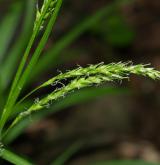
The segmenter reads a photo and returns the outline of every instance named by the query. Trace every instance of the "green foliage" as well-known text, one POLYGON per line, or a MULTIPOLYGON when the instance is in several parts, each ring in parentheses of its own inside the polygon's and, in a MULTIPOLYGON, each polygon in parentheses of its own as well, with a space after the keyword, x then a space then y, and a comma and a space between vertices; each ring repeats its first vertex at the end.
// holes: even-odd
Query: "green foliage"
POLYGON ((1 151, 1 155, 0 156, 4 159, 10 162, 11 163, 12 163, 16 165, 33 165, 25 159, 22 158, 22 156, 18 156, 14 153, 8 150, 2 148, 1 151))
POLYGON ((22 73, 25 65, 30 52, 32 46, 36 37, 40 30, 42 24, 43 18, 48 11, 49 5, 49 1, 44 8, 45 8, 38 22, 37 22, 30 40, 25 52, 18 69, 17 73, 13 82, 11 90, 5 107, 0 121, 0 129, 2 130, 5 124, 5 123, 10 115, 13 107, 21 91, 27 80, 28 79, 33 67, 35 66, 40 55, 51 32, 53 24, 54 24, 59 10, 62 2, 63 1, 59 0, 57 3, 55 11, 51 17, 48 24, 43 36, 39 43, 36 50, 31 59, 30 62, 25 70, 23 76, 22 73), (22 74, 22 77, 21 76, 22 74))
MULTIPOLYGON (((42 118, 51 112, 55 112, 64 108, 105 94, 119 93, 121 90, 110 88, 87 89, 83 91, 78 91, 74 93, 70 93, 78 89, 89 87, 107 82, 120 81, 124 79, 129 79, 129 75, 132 74, 148 77, 154 80, 160 80, 160 72, 153 69, 145 65, 133 65, 130 63, 112 63, 107 65, 103 64, 91 65, 85 68, 79 67, 76 69, 58 75, 50 79, 32 91, 19 101, 17 100, 32 76, 38 75, 46 69, 50 68, 53 59, 67 46, 71 43, 86 30, 107 14, 109 14, 118 5, 122 3, 116 2, 101 10, 91 17, 88 18, 70 32, 63 38, 38 62, 39 58, 48 39, 56 20, 63 0, 44 0, 40 9, 37 5, 36 17, 33 25, 32 20, 34 16, 34 0, 27 0, 27 8, 20 36, 17 41, 13 46, 6 59, 4 57, 7 51, 9 45, 14 35, 15 29, 19 21, 24 2, 17 0, 12 12, 4 18, 0 31, 3 35, 0 40, 1 46, 2 48, 0 52, 0 60, 4 60, 3 64, 0 68, 1 69, 0 74, 1 79, 0 86, 0 101, 1 107, 4 107, 1 114, 0 127, 0 141, 4 144, 0 144, 0 157, 14 164, 21 165, 27 165, 32 164, 25 159, 8 150, 5 145, 15 139, 30 122, 27 117, 34 112, 34 121, 42 118), (40 89, 49 86, 54 86, 58 83, 62 85, 62 86, 32 104, 33 101, 27 100, 30 95, 40 89), (13 76, 14 78, 8 96, 6 100, 5 92, 13 76), (20 55, 24 50, 24 54, 20 62, 19 66, 15 75, 14 72, 16 68, 15 66, 18 62, 20 55), (33 51, 31 51, 34 47, 36 39, 39 39, 37 45, 33 51), (25 110, 21 110, 21 106, 25 106, 29 107, 25 110), (11 119, 13 119, 12 123, 7 126, 7 122, 11 119), (37 64, 38 63, 37 69, 32 75, 32 72, 37 64), (46 110, 50 107, 50 103, 52 107, 52 110, 46 110), (32 27, 32 32, 29 36, 29 32, 32 27), (68 95, 70 96, 63 99, 61 98, 68 95), (45 111, 38 111, 41 109, 45 109, 45 111), (65 85, 61 82, 66 81, 65 85), (38 37, 41 32, 41 38, 38 37), (3 105, 5 101, 7 104, 3 105), (30 53, 31 57, 29 58, 30 53)), ((78 145, 74 145, 55 161, 54 164, 64 164, 73 153, 79 148, 79 143, 78 145)), ((118 22, 120 28, 121 23, 116 17, 110 21, 111 29, 118 22)), ((115 42, 115 38, 113 36, 117 33, 113 31, 111 40, 115 42)))
MULTIPOLYGON (((24 49, 26 46, 29 39, 29 37, 31 34, 32 29, 33 25, 34 15, 34 9, 35 7, 33 2, 35 1, 33 0, 28 0, 28 1, 24 3, 22 3, 26 5, 25 14, 25 16, 23 20, 23 25, 21 29, 20 34, 18 38, 11 48, 8 53, 8 55, 4 60, 3 64, 1 64, 1 69, 0 73, 2 85, 2 89, 5 90, 8 86, 12 79, 16 69, 17 69, 16 67, 18 63, 19 58, 20 60, 21 53, 23 53, 24 49)), ((13 28, 12 26, 8 26, 8 27, 13 28)), ((20 13, 17 14, 20 16, 20 13)), ((19 21, 14 21, 17 22, 19 21)))
POLYGON ((127 25, 122 16, 120 16, 120 14, 115 14, 111 16, 110 16, 108 20, 106 20, 107 27, 108 27, 106 31, 106 39, 108 43, 114 46, 120 47, 124 47, 130 45, 133 41, 135 34, 135 33, 132 29, 132 28, 127 25))
POLYGON ((3 20, 0 25, 0 32, 1 36, 0 41, 1 48, 0 55, 0 62, 2 65, 3 58, 5 54, 5 53, 7 50, 11 41, 15 30, 17 26, 17 23, 20 17, 20 11, 22 11, 22 2, 17 2, 17 3, 11 6, 9 14, 8 12, 7 14, 3 20))
POLYGON ((82 148, 83 144, 82 142, 77 142, 75 143, 68 148, 67 149, 67 150, 54 161, 49 165, 65 165, 63 164, 67 163, 68 159, 72 157, 72 156, 82 148))
POLYGON ((88 164, 90 165, 159 165, 156 163, 151 163, 139 160, 118 160, 116 161, 108 161, 93 163, 88 164))
POLYGON ((132 43, 135 36, 135 32, 133 30, 125 21, 122 15, 117 11, 113 11, 107 19, 104 19, 102 23, 98 24, 96 24, 93 28, 93 32, 100 36, 104 40, 109 44, 112 46, 119 47, 125 47, 131 44, 132 43))

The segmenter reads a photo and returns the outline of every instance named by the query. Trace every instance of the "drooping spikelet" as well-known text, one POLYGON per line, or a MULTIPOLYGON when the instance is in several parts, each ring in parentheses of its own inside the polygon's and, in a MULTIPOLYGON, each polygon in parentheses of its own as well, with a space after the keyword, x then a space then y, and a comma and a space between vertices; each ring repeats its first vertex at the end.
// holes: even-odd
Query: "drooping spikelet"
POLYGON ((13 122, 11 126, 12 127, 13 126, 23 118, 28 115, 35 111, 37 111, 44 108, 50 104, 50 102, 58 99, 65 96, 66 95, 70 92, 75 90, 94 85, 98 85, 104 82, 109 82, 117 80, 120 81, 127 78, 128 79, 130 74, 134 74, 142 76, 148 77, 154 80, 159 80, 160 78, 160 71, 154 70, 153 68, 149 67, 147 67, 147 65, 138 64, 140 65, 133 65, 130 63, 125 63, 119 62, 121 63, 113 63, 106 65, 103 64, 103 63, 95 65, 91 65, 88 67, 84 68, 80 67, 76 69, 67 72, 63 74, 62 73, 46 82, 36 89, 39 89, 49 85, 53 85, 56 81, 61 82, 61 80, 66 79, 72 78, 71 82, 67 85, 62 87, 55 90, 47 96, 42 99, 35 102, 29 109, 24 112, 20 113, 17 117, 13 122))

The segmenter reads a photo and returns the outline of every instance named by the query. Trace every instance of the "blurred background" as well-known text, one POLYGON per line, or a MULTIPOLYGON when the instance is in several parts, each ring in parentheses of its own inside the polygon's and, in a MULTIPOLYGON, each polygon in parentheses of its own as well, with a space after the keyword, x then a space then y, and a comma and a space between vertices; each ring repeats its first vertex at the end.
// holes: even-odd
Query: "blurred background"
MULTIPOLYGON (((142 77, 131 76, 131 81, 115 82, 112 84, 104 84, 100 87, 90 88, 78 91, 50 106, 54 113, 51 113, 41 120, 35 121, 31 116, 32 124, 9 145, 17 152, 30 158, 39 165, 44 165, 56 158, 66 150, 71 147, 71 152, 69 158, 65 164, 72 165, 79 165, 86 164, 91 161, 119 159, 141 159, 153 162, 160 162, 160 84, 142 77)), ((45 71, 41 70, 37 71, 37 76, 31 78, 32 82, 27 86, 24 94, 33 88, 62 71, 71 70, 79 65, 84 67, 90 64, 94 64, 102 62, 106 64, 112 62, 127 61, 131 61, 135 64, 140 63, 146 64, 151 63, 156 69, 160 69, 160 1, 156 0, 152 1, 148 0, 133 0, 122 3, 109 0, 64 0, 63 6, 53 31, 51 35, 40 60, 45 61, 44 55, 52 56, 45 67, 45 71)), ((18 57, 15 61, 14 68, 21 57, 31 30, 24 31, 25 10, 33 12, 31 6, 27 8, 26 2, 13 1, 9 0, 1 0, 0 5, 0 26, 1 38, 5 37, 3 30, 7 30, 7 27, 13 27, 15 30, 10 41, 8 41, 5 51, 12 50, 12 45, 25 39, 24 43, 21 46, 21 52, 17 52, 18 57), (15 17, 4 29, 3 25, 3 19, 12 15, 17 11, 19 18, 15 17)), ((49 93, 50 89, 34 94, 31 99, 37 98, 41 94, 49 93)), ((7 52, 2 59, 0 54, 1 65, 5 64, 5 60, 10 56, 7 52)), ((28 19, 27 25, 31 28, 34 19, 28 19)), ((3 39, 0 47, 3 52, 3 39)))

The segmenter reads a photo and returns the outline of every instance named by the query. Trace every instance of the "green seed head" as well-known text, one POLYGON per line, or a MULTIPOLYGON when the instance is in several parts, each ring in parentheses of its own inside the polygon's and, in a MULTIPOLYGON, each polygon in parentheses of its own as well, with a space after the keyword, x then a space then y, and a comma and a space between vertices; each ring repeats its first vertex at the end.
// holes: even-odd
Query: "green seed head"
POLYGON ((134 74, 143 76, 148 77, 155 80, 160 80, 160 71, 155 70, 147 65, 141 65, 143 64, 136 65, 132 65, 132 62, 126 63, 118 62, 120 63, 113 63, 106 65, 102 63, 95 65, 91 65, 88 67, 84 68, 80 67, 76 69, 69 71, 65 73, 62 73, 42 84, 38 89, 51 85, 57 84, 57 82, 64 86, 55 90, 47 96, 42 99, 37 101, 26 111, 21 114, 23 115, 18 115, 14 122, 13 122, 11 127, 13 126, 23 118, 28 115, 35 111, 45 108, 49 106, 51 102, 65 96, 69 93, 77 89, 81 89, 82 88, 100 84, 106 82, 111 82, 116 80, 121 81, 124 79, 128 79, 130 74, 134 74), (70 79, 71 78, 72 79, 70 83, 65 85, 63 85, 62 80, 66 79, 70 79))
POLYGON ((44 25, 46 20, 52 15, 55 9, 55 8, 57 1, 58 0, 44 0, 43 4, 40 10, 37 3, 37 9, 36 18, 35 22, 34 29, 39 25, 40 29, 43 28, 44 25))

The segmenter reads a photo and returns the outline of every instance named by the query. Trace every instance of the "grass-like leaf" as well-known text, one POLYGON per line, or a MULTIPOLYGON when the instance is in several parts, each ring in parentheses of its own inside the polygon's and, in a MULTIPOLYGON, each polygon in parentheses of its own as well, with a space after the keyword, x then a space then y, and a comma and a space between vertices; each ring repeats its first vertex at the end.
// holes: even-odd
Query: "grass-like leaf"
POLYGON ((1 148, 0 151, 0 156, 5 160, 13 164, 18 165, 34 165, 28 161, 27 160, 22 158, 22 156, 17 155, 14 153, 4 148, 1 148))
MULTIPOLYGON (((51 112, 55 112, 65 107, 97 97, 98 93, 95 92, 97 88, 90 96, 88 92, 85 98, 84 93, 75 97, 75 94, 70 93, 78 89, 93 86, 98 86, 106 82, 121 81, 124 79, 129 79, 130 74, 134 74, 147 77, 156 80, 160 80, 160 71, 157 71, 147 65, 134 65, 130 63, 112 63, 107 65, 103 64, 91 65, 85 68, 79 67, 65 73, 62 73, 52 78, 32 91, 17 104, 17 100, 22 90, 30 78, 31 78, 32 72, 37 63, 54 25, 63 0, 44 0, 41 8, 37 7, 36 17, 32 34, 21 61, 10 90, 9 96, 1 116, 0 125, 0 139, 6 144, 12 141, 15 137, 19 135, 26 126, 31 123, 27 118, 34 112, 40 112, 35 114, 35 120, 38 120, 47 115, 51 112), (34 92, 42 88, 49 86, 55 86, 59 83, 63 86, 54 90, 49 94, 38 100, 27 108, 19 112, 16 110, 14 114, 12 111, 16 108, 25 105, 21 103, 34 92), (28 58, 34 43, 38 35, 43 29, 42 36, 39 41, 37 46, 31 56, 30 61, 28 58), (13 121, 5 132, 4 127, 9 118, 14 120, 13 121), (52 104, 52 111, 47 110, 45 111, 39 111, 42 109, 46 109, 50 107, 52 104), (71 97, 67 100, 62 98, 70 94, 71 97), (23 124, 18 124, 23 120, 23 124), (58 103, 59 98, 62 100, 58 103)), ((37 75, 46 68, 47 64, 49 69, 53 58, 56 58, 59 53, 82 33, 97 21, 101 19, 104 15, 128 0, 123 1, 117 1, 108 7, 103 9, 91 18, 86 20, 79 26, 78 26, 61 40, 54 48, 54 52, 51 57, 51 53, 53 50, 48 53, 49 54, 40 60, 42 61, 39 65, 33 76, 37 75)), ((6 88, 12 76, 13 72, 9 72, 18 59, 18 55, 22 50, 24 43, 20 44, 20 40, 27 34, 22 34, 16 45, 13 48, 12 57, 9 56, 3 68, 3 73, 7 74, 4 76, 9 76, 8 80, 4 79, 0 84, 0 86, 4 86, 4 90, 6 88), (19 51, 15 50, 19 48, 19 51)), ((0 156, 4 159, 14 164, 27 165, 31 164, 28 161, 6 149, 0 144, 0 156)), ((66 161, 77 148, 73 146, 68 150, 54 163, 61 164, 65 163, 66 161)), ((0 55, 0 59, 2 59, 5 52, 12 37, 15 27, 11 31, 8 27, 6 35, 10 34, 9 40, 5 40, 2 51, 0 55)), ((28 10, 24 27, 24 33, 28 33, 28 27, 30 27, 30 20, 33 16, 33 11, 28 10)), ((30 0, 27 4, 32 6, 34 0, 30 0)), ((0 89, 0 100, 3 96, 3 93, 0 89)), ((112 164, 121 163, 123 162, 107 162, 112 164)), ((103 95, 105 91, 101 91, 98 95, 103 95)), ((9 22, 13 22, 12 18, 9 22)), ((143 164, 143 162, 136 162, 140 163, 143 164)), ((3 24, 9 24, 8 22, 3 24)))
POLYGON ((50 165, 62 165, 66 164, 67 161, 76 153, 81 149, 84 144, 83 143, 79 141, 80 142, 77 142, 73 144, 68 148, 67 148, 65 152, 64 150, 64 153, 57 158, 57 159, 53 161, 50 165))
POLYGON ((19 95, 29 76, 39 57, 48 39, 50 33, 57 17, 58 13, 62 3, 62 0, 58 0, 56 5, 55 10, 51 16, 41 40, 40 41, 38 46, 35 51, 35 52, 32 57, 31 60, 23 74, 22 73, 25 65, 32 46, 36 37, 40 30, 45 16, 48 12, 48 10, 52 1, 50 0, 48 0, 46 5, 45 5, 42 13, 41 14, 39 19, 34 28, 33 33, 30 40, 25 52, 25 53, 22 59, 19 67, 14 80, 13 83, 8 99, 1 118, 0 123, 0 130, 1 132, 7 120, 11 113, 13 107, 19 95))
MULTIPOLYGON (((12 47, 9 52, 7 57, 4 62, 1 66, 1 78, 3 91, 4 90, 6 89, 11 81, 16 70, 17 63, 21 56, 21 54, 24 50, 26 46, 29 39, 29 37, 31 34, 31 33, 33 26, 34 13, 35 9, 34 0, 27 0, 27 2, 25 2, 26 6, 25 15, 23 22, 22 30, 21 31, 20 35, 13 46, 12 47)), ((20 16, 20 13, 19 14, 20 16)))
POLYGON ((21 1, 17 1, 19 2, 16 2, 16 4, 12 5, 10 9, 10 12, 8 13, 7 14, 4 18, 0 25, 0 32, 1 36, 0 39, 0 49, 1 47, 0 52, 0 64, 2 64, 2 60, 9 46, 10 42, 11 41, 18 23, 20 18, 20 14, 22 10, 23 3, 21 1))
POLYGON ((93 163, 89 163, 88 165, 157 165, 160 163, 154 163, 148 162, 141 160, 119 160, 115 161, 105 161, 93 163))

